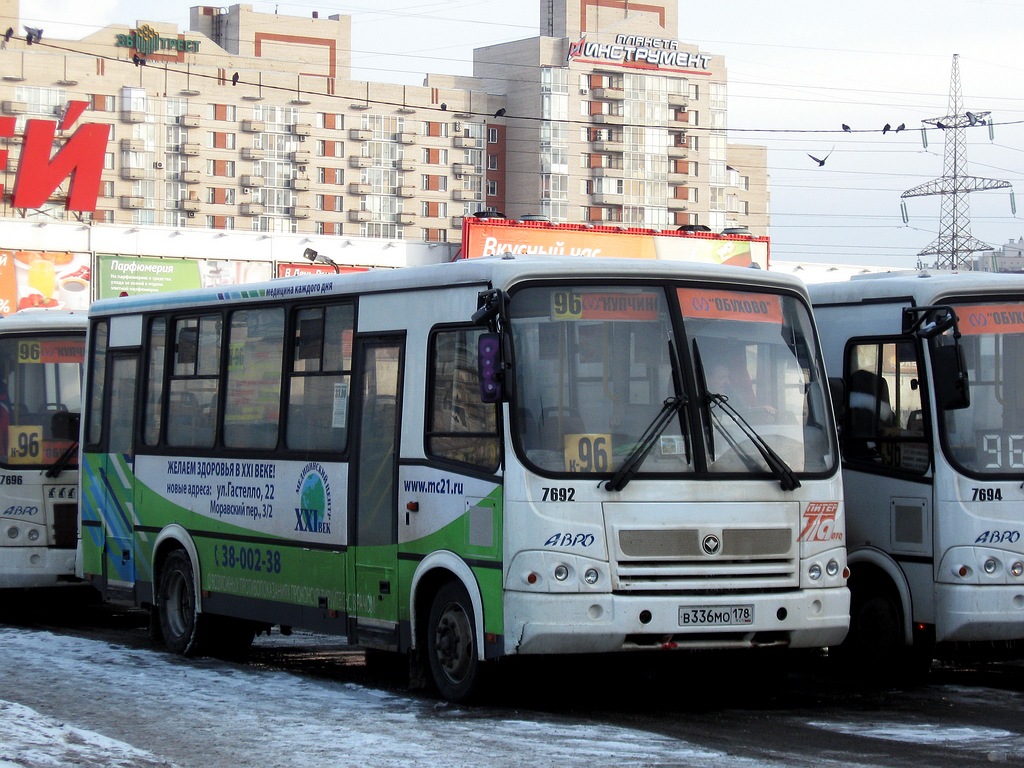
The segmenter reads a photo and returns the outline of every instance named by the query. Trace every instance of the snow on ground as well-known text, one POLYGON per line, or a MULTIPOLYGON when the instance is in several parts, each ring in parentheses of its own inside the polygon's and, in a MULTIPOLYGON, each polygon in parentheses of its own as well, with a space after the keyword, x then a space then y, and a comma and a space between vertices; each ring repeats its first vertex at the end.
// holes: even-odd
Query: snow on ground
POLYGON ((0 627, 2 657, 14 665, 0 677, 0 767, 99 766, 292 766, 486 766, 493 768, 532 766, 744 766, 752 763, 671 738, 629 729, 555 719, 517 718, 411 698, 369 688, 209 660, 187 660, 161 653, 37 631, 0 627), (29 704, 33 709, 9 702, 13 699, 29 704))

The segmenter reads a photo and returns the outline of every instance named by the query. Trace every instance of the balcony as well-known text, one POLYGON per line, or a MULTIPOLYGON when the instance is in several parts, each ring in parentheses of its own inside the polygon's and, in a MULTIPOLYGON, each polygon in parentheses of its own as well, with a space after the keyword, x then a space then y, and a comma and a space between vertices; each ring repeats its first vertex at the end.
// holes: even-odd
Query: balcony
POLYGON ((252 174, 243 174, 240 178, 241 184, 246 187, 262 187, 265 183, 264 177, 252 174))
POLYGON ((200 116, 196 114, 186 114, 179 117, 179 124, 187 128, 197 128, 200 124, 200 116))
POLYGON ((680 108, 684 110, 688 109, 688 95, 677 93, 669 93, 667 96, 667 103, 672 107, 680 108))
POLYGON ((371 219, 371 212, 363 210, 350 210, 348 213, 348 218, 350 222, 369 222, 371 219))
POLYGON ((405 185, 398 187, 397 192, 398 196, 404 198, 412 198, 416 196, 417 190, 415 186, 409 185, 405 185))
POLYGON ((196 212, 200 210, 201 206, 200 201, 192 199, 188 199, 179 201, 179 209, 192 212, 196 212))
POLYGON ((371 130, 363 129, 349 129, 348 135, 350 140, 362 142, 370 141, 373 137, 373 133, 371 130))
POLYGON ((461 175, 481 175, 481 169, 477 166, 467 163, 455 163, 453 166, 453 173, 458 176, 461 175))
POLYGON ((689 147, 684 144, 669 144, 667 153, 669 157, 673 158, 682 159, 688 157, 689 147))
POLYGON ((145 141, 142 139, 136 139, 124 138, 119 141, 120 150, 124 152, 143 152, 146 148, 145 141))
POLYGON ((614 154, 622 154, 624 150, 622 142, 609 141, 607 140, 600 140, 598 141, 592 142, 592 147, 595 152, 614 154))
POLYGON ((145 122, 147 117, 147 113, 142 111, 136 111, 128 109, 130 110, 121 110, 120 117, 121 121, 125 123, 136 124, 145 122))
POLYGON ((671 210, 687 210, 690 201, 686 199, 670 197, 667 198, 667 207, 671 210))
POLYGON ((307 137, 311 135, 312 131, 312 125, 301 123, 297 123, 291 126, 291 132, 295 135, 301 137, 307 137))
POLYGON ((676 171, 669 171, 667 180, 669 184, 679 185, 686 184, 691 180, 689 174, 687 173, 676 171))
POLYGON ((591 196, 592 204, 600 206, 619 206, 623 204, 623 196, 619 193, 599 193, 591 196))
POLYGON ((361 183, 353 182, 348 185, 348 190, 350 194, 360 196, 372 194, 372 185, 367 183, 361 183))
POLYGON ((596 178, 624 178, 624 170, 620 167, 602 166, 600 167, 594 167, 590 169, 592 174, 596 178))
POLYGON ((240 207, 241 214, 245 216, 255 216, 263 214, 265 211, 263 204, 255 202, 243 202, 240 207))
POLYGON ((291 162, 298 164, 307 164, 311 159, 311 152, 307 150, 293 150, 289 155, 291 162))
POLYGON ((2 100, 2 109, 5 114, 22 114, 26 112, 28 108, 27 102, 14 100, 2 100))
POLYGON ((243 120, 241 123, 241 131, 249 133, 261 133, 266 131, 266 122, 261 120, 253 120, 243 120))
POLYGON ((592 98, 598 100, 616 100, 621 101, 625 98, 623 89, 619 88, 596 88, 592 90, 592 98))
POLYGON ((297 205, 292 208, 292 216, 297 219, 306 219, 310 218, 311 214, 310 206, 306 205, 297 205))
POLYGON ((482 194, 480 191, 463 189, 456 189, 453 193, 453 199, 457 201, 468 202, 480 201, 482 198, 482 194))
POLYGON ((416 134, 411 132, 400 132, 395 135, 395 141, 400 144, 407 145, 415 144, 416 140, 416 134))
POLYGON ((591 116, 591 120, 594 124, 601 125, 616 125, 620 126, 624 124, 624 119, 622 115, 610 114, 597 114, 591 116))
POLYGON ((417 214, 410 212, 399 212, 398 216, 399 224, 405 226, 413 225, 417 223, 418 218, 417 214))
POLYGON ((180 154, 191 157, 199 156, 201 152, 201 147, 199 143, 186 142, 180 145, 180 154))
POLYGON ((458 136, 454 138, 454 146, 457 148, 477 148, 482 146, 480 139, 473 138, 462 136, 458 136))
POLYGON ((196 184, 202 182, 202 175, 197 171, 184 171, 181 175, 181 181, 186 184, 196 184))
POLYGON ((120 201, 120 205, 121 209, 134 210, 142 209, 144 205, 144 198, 131 196, 121 196, 120 201))
POLYGON ((135 167, 122 167, 120 174, 121 179, 128 180, 140 180, 145 178, 145 172, 143 169, 135 167))
POLYGON ((244 147, 242 150, 242 159, 250 161, 258 161, 266 159, 266 152, 263 148, 249 147, 244 147))
POLYGON ((354 168, 368 168, 372 166, 373 158, 358 156, 349 156, 349 167, 354 168))

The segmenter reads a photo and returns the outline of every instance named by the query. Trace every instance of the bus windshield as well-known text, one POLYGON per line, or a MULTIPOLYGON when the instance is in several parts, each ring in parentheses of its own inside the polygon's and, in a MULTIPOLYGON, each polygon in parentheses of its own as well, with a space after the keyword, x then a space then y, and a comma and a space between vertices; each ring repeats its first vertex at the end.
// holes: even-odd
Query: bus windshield
POLYGON ((970 407, 963 409, 945 411, 941 420, 943 444, 950 460, 969 475, 1019 475, 1024 468, 1024 301, 1000 301, 954 306, 962 336, 960 341, 967 365, 970 388, 970 407))
POLYGON ((72 442, 52 435, 53 416, 59 412, 81 413, 81 386, 84 340, 81 335, 36 335, 28 336, 3 336, 0 340, 0 369, 3 377, 0 383, 0 450, 3 454, 3 463, 8 466, 35 467, 48 465, 59 459, 72 442))
POLYGON ((827 412, 820 362, 814 354, 812 326, 807 308, 793 296, 745 291, 661 285, 595 285, 563 284, 525 287, 511 294, 509 316, 515 351, 515 411, 519 446, 526 462, 544 474, 609 474, 642 457, 636 471, 643 474, 713 473, 767 476, 779 472, 774 458, 781 458, 783 468, 800 473, 830 472, 835 464, 834 441, 827 412))

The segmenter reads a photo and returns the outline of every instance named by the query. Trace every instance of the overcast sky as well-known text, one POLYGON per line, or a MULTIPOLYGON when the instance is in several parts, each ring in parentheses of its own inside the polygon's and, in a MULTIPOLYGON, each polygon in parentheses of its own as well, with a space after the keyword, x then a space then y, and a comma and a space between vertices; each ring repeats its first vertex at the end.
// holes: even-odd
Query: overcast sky
MULTIPOLYGON (((992 112, 994 139, 986 126, 967 130, 967 157, 970 175, 1005 180, 1024 191, 1024 66, 1017 52, 1024 21, 1023 0, 869 0, 845 4, 790 0, 736 0, 720 3, 680 0, 678 38, 709 53, 725 55, 729 74, 729 141, 769 146, 772 259, 915 267, 918 253, 938 236, 940 197, 908 199, 906 225, 901 214, 901 192, 943 175, 944 140, 938 129, 931 129, 924 148, 920 121, 948 114, 952 58, 959 54, 964 111, 992 112), (885 124, 908 126, 906 132, 881 134, 885 124), (832 153, 821 168, 807 154, 823 157, 832 153)), ((255 11, 299 16, 349 14, 352 18, 354 78, 420 85, 425 73, 472 74, 472 48, 538 35, 540 0, 363 0, 297 3, 251 1, 255 11)), ((132 27, 137 20, 167 21, 187 30, 190 2, 161 0, 22 0, 22 21, 43 27, 45 35, 76 40, 110 24, 132 27)), ((995 246, 1024 237, 1024 222, 1013 213, 1008 189, 969 195, 973 236, 995 246)))

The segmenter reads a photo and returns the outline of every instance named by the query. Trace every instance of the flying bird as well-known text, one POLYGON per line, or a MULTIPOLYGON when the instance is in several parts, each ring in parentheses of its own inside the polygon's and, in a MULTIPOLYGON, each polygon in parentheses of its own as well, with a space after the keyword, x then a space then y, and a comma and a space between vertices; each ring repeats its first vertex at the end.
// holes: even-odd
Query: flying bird
POLYGON ((504 108, 500 108, 495 112, 494 117, 496 118, 504 116, 506 113, 506 109, 504 108))
POLYGON ((232 75, 232 85, 236 87, 239 80, 239 74, 240 73, 236 72, 232 75))
POLYGON ((891 125, 888 123, 886 123, 883 128, 882 130, 882 134, 885 135, 890 129, 891 131, 891 125))
POLYGON ((844 132, 852 132, 852 131, 851 127, 847 124, 843 123, 841 127, 844 132))
POLYGON ((819 167, 823 167, 826 161, 831 154, 834 150, 834 146, 824 158, 819 158, 812 155, 811 156, 808 152, 808 156, 817 163, 819 167))

